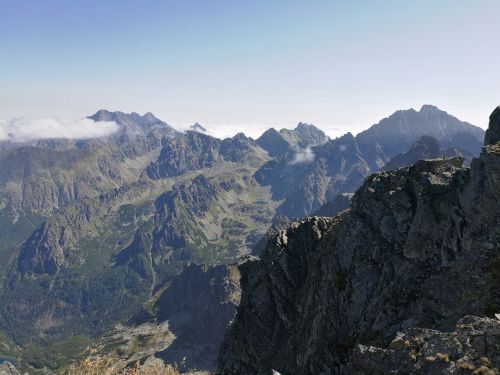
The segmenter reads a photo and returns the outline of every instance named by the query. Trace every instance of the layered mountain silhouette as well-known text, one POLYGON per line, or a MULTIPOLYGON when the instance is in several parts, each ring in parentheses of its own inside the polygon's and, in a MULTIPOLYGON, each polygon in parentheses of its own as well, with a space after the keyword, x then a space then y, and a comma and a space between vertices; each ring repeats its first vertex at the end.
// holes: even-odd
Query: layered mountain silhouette
MULTIPOLYGON (((225 139, 211 137, 197 127, 185 132, 179 132, 150 113, 143 115, 101 110, 89 117, 95 121, 115 121, 120 130, 107 138, 80 140, 48 140, 25 144, 9 144, 0 151, 0 330, 22 347, 55 345, 62 340, 79 335, 95 340, 115 325, 143 312, 146 301, 153 305, 163 289, 189 264, 224 265, 234 263, 247 254, 259 254, 267 240, 286 226, 290 219, 315 214, 334 215, 348 207, 350 195, 359 188, 367 177, 383 168, 398 168, 424 158, 447 155, 478 155, 484 133, 481 129, 461 121, 434 107, 425 106, 420 110, 399 111, 356 136, 349 134, 331 140, 315 126, 301 123, 294 129, 269 130, 256 140, 241 134, 225 139)), ((191 352, 202 363, 213 363, 215 359, 191 352)), ((34 361, 33 366, 48 366, 47 362, 34 361)), ((165 355, 177 355, 183 351, 167 351, 165 355)), ((169 311, 168 320, 174 319, 175 311, 169 311)), ((486 136, 494 140, 496 132, 486 136)), ((179 330, 190 332, 181 324, 179 330)))

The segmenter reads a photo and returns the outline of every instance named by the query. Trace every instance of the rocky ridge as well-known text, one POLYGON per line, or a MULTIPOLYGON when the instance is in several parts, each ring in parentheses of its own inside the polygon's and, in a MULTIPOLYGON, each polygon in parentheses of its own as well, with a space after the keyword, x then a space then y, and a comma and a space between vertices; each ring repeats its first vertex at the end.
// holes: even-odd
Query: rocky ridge
MULTIPOLYGON (((475 369, 480 368, 481 360, 488 371, 496 371, 499 340, 496 323, 480 318, 465 318, 462 323, 485 327, 489 344, 485 347, 471 333, 471 348, 465 348, 460 352, 452 352, 453 347, 446 344, 446 335, 437 331, 451 331, 460 319, 467 315, 492 316, 500 310, 500 286, 497 272, 500 262, 500 144, 494 142, 498 136, 498 118, 492 115, 485 145, 479 158, 473 160, 470 169, 462 167, 463 159, 459 158, 416 162, 413 166, 371 175, 354 195, 351 209, 333 218, 312 218, 294 223, 270 239, 260 258, 251 258, 240 266, 242 291, 241 305, 221 351, 219 366, 221 374, 270 374, 272 369, 284 374, 376 374, 393 368, 399 354, 365 347, 386 347, 399 331, 420 327, 436 331, 419 331, 430 343, 423 360, 439 365, 448 356, 447 373, 462 373, 464 358, 470 358, 475 369), (442 357, 432 350, 446 350, 442 357)), ((407 373, 426 373, 425 367, 400 363, 407 373)), ((409 339, 408 354, 411 359, 412 349, 416 344, 409 339)), ((456 349, 465 338, 459 331, 456 349)))

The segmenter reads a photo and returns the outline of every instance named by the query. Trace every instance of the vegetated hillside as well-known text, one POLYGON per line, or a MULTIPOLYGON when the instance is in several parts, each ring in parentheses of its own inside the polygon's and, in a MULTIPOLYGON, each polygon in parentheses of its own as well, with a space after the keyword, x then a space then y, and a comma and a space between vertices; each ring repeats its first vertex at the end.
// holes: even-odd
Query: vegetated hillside
MULTIPOLYGON (((42 354, 46 348, 65 347, 72 353, 142 310, 144 304, 156 295, 170 277, 181 272, 185 264, 228 264, 251 252, 258 253, 262 246, 261 239, 271 225, 285 222, 289 218, 310 214, 340 193, 353 192, 374 169, 370 165, 367 151, 358 145, 357 138, 349 134, 330 141, 322 131, 311 125, 299 124, 295 130, 269 130, 256 141, 241 134, 222 140, 211 137, 199 131, 178 132, 151 114, 140 115, 102 110, 90 117, 97 121, 116 121, 120 131, 105 139, 77 140, 49 140, 25 144, 3 144, 0 154, 0 328, 29 354, 35 366, 58 366, 60 361, 45 360, 42 354), (81 337, 68 343, 72 336, 81 337)), ((449 134, 466 131, 473 135, 478 130, 438 111, 435 115, 447 124, 449 134)), ((424 121, 436 121, 429 114, 424 121)), ((415 140, 423 134, 416 129, 415 140)))
POLYGON ((498 274, 500 263, 500 142, 500 108, 492 114, 485 145, 479 158, 474 159, 470 168, 462 168, 462 158, 419 161, 412 166, 371 175, 355 193, 350 210, 332 218, 313 217, 293 223, 270 239, 260 258, 251 258, 240 266, 242 291, 240 307, 221 351, 220 374, 269 374, 273 368, 283 374, 386 374, 390 372, 424 374, 477 372, 482 373, 497 373, 500 366, 500 326, 494 315, 500 311, 500 281, 498 274))

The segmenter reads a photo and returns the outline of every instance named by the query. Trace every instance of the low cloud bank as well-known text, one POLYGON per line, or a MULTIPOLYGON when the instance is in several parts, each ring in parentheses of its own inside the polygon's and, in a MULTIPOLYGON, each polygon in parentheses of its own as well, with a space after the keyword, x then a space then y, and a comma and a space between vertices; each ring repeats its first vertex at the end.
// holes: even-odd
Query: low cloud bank
POLYGON ((299 150, 295 153, 294 158, 290 164, 295 165, 293 164, 309 163, 313 162, 315 157, 314 153, 310 147, 302 149, 299 150))
POLYGON ((68 122, 55 118, 45 118, 41 119, 27 118, 16 118, 11 120, 0 121, 0 141, 9 141, 17 143, 26 142, 43 139, 52 139, 56 138, 73 139, 82 139, 106 137, 117 131, 120 126, 114 122, 109 121, 95 122, 93 120, 85 118, 74 122, 68 122))

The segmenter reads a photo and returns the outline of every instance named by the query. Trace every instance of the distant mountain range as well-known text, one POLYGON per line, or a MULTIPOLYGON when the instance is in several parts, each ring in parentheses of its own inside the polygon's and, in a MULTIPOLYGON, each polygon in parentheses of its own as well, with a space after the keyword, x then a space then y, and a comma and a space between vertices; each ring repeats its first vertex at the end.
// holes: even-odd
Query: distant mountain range
MULTIPOLYGON (((224 140, 208 136, 201 125, 195 124, 190 131, 180 132, 150 113, 143 115, 101 110, 88 118, 97 121, 115 121, 120 130, 108 138, 79 140, 46 140, 24 144, 3 144, 0 152, 0 330, 26 353, 57 344, 76 335, 95 341, 116 324, 144 312, 144 304, 155 305, 176 276, 189 264, 227 265, 263 247, 262 238, 273 223, 277 229, 289 219, 311 215, 315 212, 332 215, 346 208, 350 196, 369 175, 382 169, 402 167, 423 158, 453 155, 478 156, 485 132, 430 105, 419 110, 399 111, 356 136, 349 134, 331 140, 315 126, 301 123, 294 129, 268 130, 255 140, 240 133, 224 140)), ((170 309, 163 315, 152 314, 158 319, 174 320, 184 312, 170 309)), ((46 359, 37 362, 30 356, 29 365, 33 367, 58 367, 46 359)), ((199 363, 214 363, 209 359, 199 356, 199 363)))

